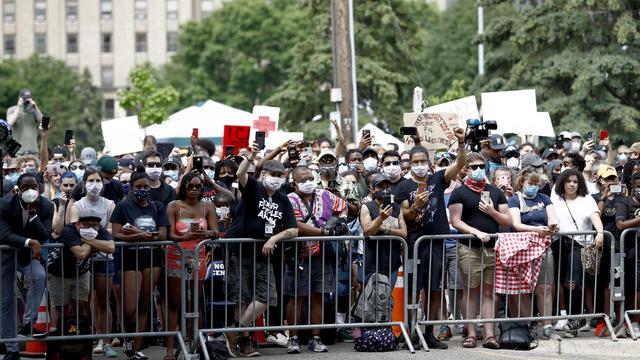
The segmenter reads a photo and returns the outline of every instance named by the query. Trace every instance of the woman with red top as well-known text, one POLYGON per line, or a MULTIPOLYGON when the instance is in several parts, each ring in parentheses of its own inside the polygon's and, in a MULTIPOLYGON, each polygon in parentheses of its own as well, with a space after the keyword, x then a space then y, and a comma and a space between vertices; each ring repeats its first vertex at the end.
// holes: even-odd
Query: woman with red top
MULTIPOLYGON (((203 182, 199 173, 195 172, 190 172, 183 177, 178 188, 178 200, 172 201, 168 206, 167 214, 171 225, 169 235, 169 239, 179 243, 179 246, 167 246, 167 258, 166 268, 168 279, 168 298, 166 302, 168 307, 167 330, 172 331, 178 329, 178 317, 182 292, 181 283, 184 268, 185 281, 192 286, 195 266, 197 261, 199 265, 198 279, 203 282, 206 269, 205 247, 201 247, 196 255, 195 250, 198 243, 206 239, 219 239, 218 223, 215 206, 212 202, 202 201, 203 182)), ((167 354, 164 360, 175 359, 173 352, 174 337, 167 337, 167 354)))

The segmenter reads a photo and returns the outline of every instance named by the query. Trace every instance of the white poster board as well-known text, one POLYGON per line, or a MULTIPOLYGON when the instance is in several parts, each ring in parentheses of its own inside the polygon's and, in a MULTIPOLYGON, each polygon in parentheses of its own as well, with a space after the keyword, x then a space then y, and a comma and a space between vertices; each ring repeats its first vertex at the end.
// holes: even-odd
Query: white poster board
POLYGON ((252 112, 254 119, 251 123, 250 142, 253 142, 255 138, 255 131, 265 131, 265 137, 267 140, 272 132, 278 131, 279 127, 279 115, 280 109, 279 107, 261 106, 254 106, 252 112))
POLYGON ((526 90, 506 91, 483 93, 481 94, 483 121, 492 120, 497 122, 498 126, 498 130, 493 132, 503 134, 508 133, 532 135, 528 131, 529 125, 525 119, 529 116, 534 116, 537 112, 537 107, 535 89, 528 89, 526 90))
MULTIPOLYGON (((457 113, 405 113, 403 118, 405 127, 416 127, 420 138, 421 145, 428 149, 432 153, 437 150, 444 149, 455 152, 457 149, 457 139, 453 130, 458 126, 460 120, 457 113)), ((405 148, 410 149, 414 144, 413 140, 409 136, 405 136, 405 148)))
POLYGON ((143 147, 140 128, 137 116, 128 117, 110 120, 102 121, 101 126, 105 147, 108 151, 108 155, 115 156, 142 151, 143 147))
POLYGON ((274 131, 276 132, 271 132, 269 137, 265 139, 265 149, 272 150, 279 146, 288 140, 297 141, 302 141, 305 135, 301 132, 294 132, 274 131))
POLYGON ((464 129, 466 125, 466 121, 469 119, 480 119, 478 108, 475 96, 470 96, 463 98, 429 107, 425 109, 424 113, 454 113, 458 115, 459 119, 458 126, 464 129))

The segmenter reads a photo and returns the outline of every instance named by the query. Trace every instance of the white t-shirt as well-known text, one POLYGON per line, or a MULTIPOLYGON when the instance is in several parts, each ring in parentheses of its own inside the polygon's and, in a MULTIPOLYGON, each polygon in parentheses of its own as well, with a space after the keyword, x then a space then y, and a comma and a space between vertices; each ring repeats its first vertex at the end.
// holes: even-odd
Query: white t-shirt
MULTIPOLYGON (((558 218, 560 232, 574 232, 593 231, 593 226, 591 220, 591 215, 600 212, 595 201, 592 196, 588 195, 584 197, 578 196, 574 201, 567 203, 560 197, 556 197, 553 201, 555 211, 558 218), (571 214, 575 220, 575 225, 572 219, 571 214)), ((584 235, 580 236, 573 236, 574 240, 578 242, 580 245, 585 246, 593 242, 593 235, 584 235)))

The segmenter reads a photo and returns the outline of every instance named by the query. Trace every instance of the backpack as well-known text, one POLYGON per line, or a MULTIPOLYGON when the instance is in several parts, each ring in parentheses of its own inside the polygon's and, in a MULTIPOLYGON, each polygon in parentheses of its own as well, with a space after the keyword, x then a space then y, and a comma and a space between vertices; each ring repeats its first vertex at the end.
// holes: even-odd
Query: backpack
POLYGON ((397 340, 391 328, 392 327, 379 327, 377 328, 368 328, 354 329, 354 349, 359 352, 377 352, 394 351, 397 347, 397 340))
POLYGON ((384 274, 374 273, 369 279, 357 302, 353 315, 363 322, 385 323, 389 321, 389 306, 391 290, 389 278, 384 274))
POLYGON ((514 321, 512 322, 503 322, 499 324, 500 332, 499 342, 501 348, 505 349, 522 350, 530 350, 537 347, 537 340, 532 335, 528 325, 526 322, 518 322, 514 321))

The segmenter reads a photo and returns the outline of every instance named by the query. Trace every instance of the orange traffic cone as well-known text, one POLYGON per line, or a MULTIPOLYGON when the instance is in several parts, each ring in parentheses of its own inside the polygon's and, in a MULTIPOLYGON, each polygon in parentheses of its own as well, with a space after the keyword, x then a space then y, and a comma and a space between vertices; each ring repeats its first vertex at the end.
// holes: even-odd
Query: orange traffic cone
MULTIPOLYGON (((257 331, 253 332, 253 340, 256 344, 260 345, 264 345, 266 343, 264 331, 257 331)), ((260 315, 256 320, 255 323, 257 327, 264 326, 264 315, 260 315)))
MULTIPOLYGON (((393 300, 392 317, 392 321, 404 322, 404 278, 403 267, 400 267, 398 271, 397 281, 396 282, 392 292, 393 300)), ((399 326, 394 326, 393 331, 396 336, 397 337, 401 335, 401 330, 399 326)))
MULTIPOLYGON (((49 316, 47 312, 47 297, 45 292, 42 299, 39 307, 37 319, 35 325, 34 323, 34 328, 44 331, 49 331, 50 325, 50 320, 49 316)), ((46 342, 40 341, 28 341, 26 344, 26 350, 20 355, 27 357, 45 357, 47 350, 46 342)))

